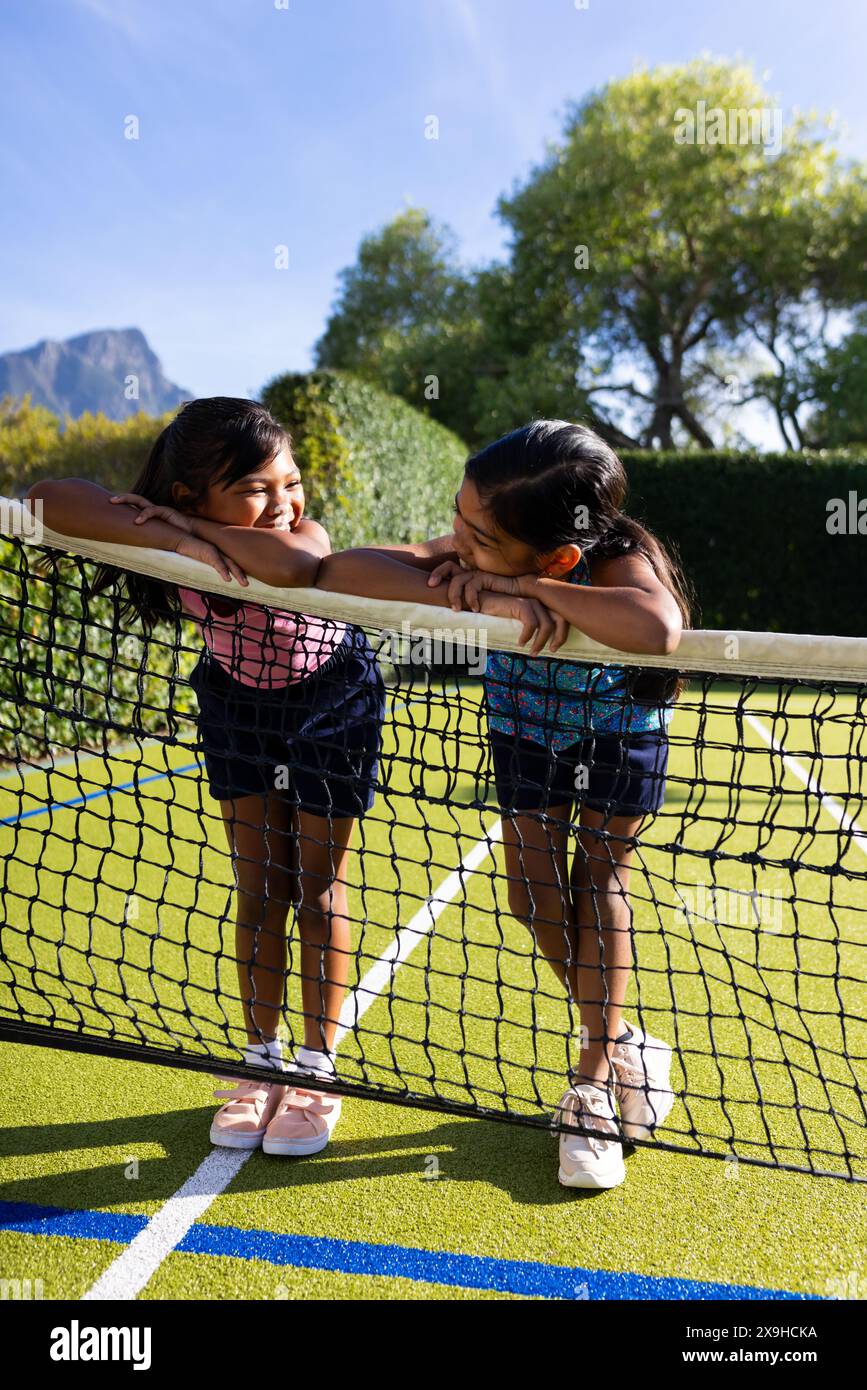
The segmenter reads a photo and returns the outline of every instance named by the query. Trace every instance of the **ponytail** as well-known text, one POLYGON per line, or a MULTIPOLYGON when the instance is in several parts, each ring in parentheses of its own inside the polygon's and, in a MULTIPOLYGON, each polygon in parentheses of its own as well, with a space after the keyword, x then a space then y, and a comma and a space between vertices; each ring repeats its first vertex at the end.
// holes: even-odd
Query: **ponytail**
POLYGON ((637 553, 647 560, 660 582, 671 592, 679 609, 684 626, 690 626, 695 602, 694 593, 683 572, 675 547, 666 548, 659 539, 634 518, 619 512, 601 532, 597 539, 585 547, 590 557, 608 558, 637 553))

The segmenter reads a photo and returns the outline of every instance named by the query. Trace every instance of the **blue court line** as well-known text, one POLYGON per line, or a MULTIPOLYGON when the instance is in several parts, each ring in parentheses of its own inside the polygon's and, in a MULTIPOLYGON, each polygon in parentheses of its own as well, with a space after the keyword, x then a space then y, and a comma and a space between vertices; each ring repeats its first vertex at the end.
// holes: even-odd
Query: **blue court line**
MULTIPOLYGON (((106 756, 121 761, 123 752, 141 752, 145 746, 156 746, 162 741, 150 736, 143 736, 138 740, 119 744, 111 754, 107 755, 103 752, 82 750, 59 757, 52 757, 51 761, 42 763, 28 761, 24 758, 8 770, 0 774, 0 786, 16 777, 23 780, 25 776, 35 773, 61 772, 65 768, 100 759, 106 756)), ((179 748, 194 747, 196 742, 194 738, 179 738, 170 746, 179 748)))
MULTIPOLYGON (((0 819, 0 826, 18 823, 36 816, 50 814, 53 810, 69 808, 91 802, 118 792, 129 790, 145 784, 166 778, 171 774, 184 773, 194 770, 200 770, 200 763, 195 763, 175 768, 121 784, 115 784, 91 793, 65 801, 52 802, 15 815, 0 819)), ((20 793, 22 797, 28 794, 23 788, 20 793)))
MULTIPOLYGON (((371 1276, 400 1277, 419 1282, 553 1299, 588 1300, 790 1300, 819 1301, 819 1296, 748 1286, 562 1266, 532 1261, 513 1260, 321 1237, 302 1236, 208 1224, 194 1224, 176 1248, 177 1252, 238 1258, 275 1265, 371 1276)), ((31 1234, 129 1243, 147 1224, 148 1217, 41 1206, 35 1204, 0 1201, 0 1230, 31 1234)))

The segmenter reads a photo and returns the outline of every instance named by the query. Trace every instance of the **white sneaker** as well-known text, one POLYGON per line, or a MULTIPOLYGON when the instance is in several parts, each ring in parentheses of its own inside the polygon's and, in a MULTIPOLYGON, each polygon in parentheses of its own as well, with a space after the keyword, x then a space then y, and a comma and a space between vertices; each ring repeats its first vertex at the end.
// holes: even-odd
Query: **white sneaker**
POLYGON ((616 1077, 615 1094, 620 1110, 623 1132, 629 1139, 647 1139, 666 1118, 674 1105, 675 1095, 670 1086, 670 1071, 673 1053, 670 1046, 662 1040, 654 1038, 624 1020, 623 1027, 632 1033, 631 1040, 614 1045, 612 1063, 616 1077))
POLYGON ((613 1097, 610 1092, 591 1083, 573 1085, 563 1096, 555 1114, 555 1122, 581 1125, 596 1132, 592 1136, 561 1132, 559 1138, 559 1182, 566 1187, 601 1189, 612 1188, 622 1183, 626 1175, 613 1097))

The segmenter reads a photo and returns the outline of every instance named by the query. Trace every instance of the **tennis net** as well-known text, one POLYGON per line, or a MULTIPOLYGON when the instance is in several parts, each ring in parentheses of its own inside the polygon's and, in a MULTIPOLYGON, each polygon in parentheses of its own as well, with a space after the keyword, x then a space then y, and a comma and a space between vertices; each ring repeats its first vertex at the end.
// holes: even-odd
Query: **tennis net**
MULTIPOLYGON (((867 948, 867 640, 690 631, 673 657, 628 657, 573 634, 556 661, 517 661, 517 688, 534 696, 524 717, 555 721, 563 672, 581 670, 588 692, 615 712, 668 710, 677 676, 683 686, 668 727, 664 800, 657 813, 630 823, 631 874, 616 869, 625 831, 606 798, 624 740, 583 739, 586 756, 567 766, 577 796, 564 812, 552 790, 547 809, 502 814, 517 738, 492 768, 484 679, 502 652, 517 653, 515 624, 469 614, 300 590, 277 591, 252 582, 243 602, 294 615, 333 647, 343 624, 366 637, 384 683, 384 711, 373 799, 344 857, 327 845, 349 899, 348 989, 337 1018, 338 1092, 547 1127, 581 1049, 580 1014, 542 955, 552 893, 601 941, 612 896, 619 898, 634 957, 624 1018, 673 1047, 675 1107, 647 1143, 663 1148, 858 1180, 867 1179, 865 952, 867 948), (538 865, 559 863, 557 845, 570 857, 546 884, 538 865)), ((244 1063, 245 1031, 236 914, 255 840, 230 835, 209 785, 203 732, 202 629, 184 616, 164 620, 148 635, 122 611, 120 586, 94 596, 90 588, 100 560, 196 592, 209 625, 232 629, 226 598, 239 593, 201 564, 167 553, 74 540, 32 527, 21 504, 6 501, 0 552, 0 898, 0 1038, 250 1077, 271 1073, 244 1063)), ((294 919, 295 890, 269 878, 264 894, 289 920, 279 1032, 288 1051, 305 1040, 301 976, 313 968, 324 1001, 329 958, 303 956, 294 919)), ((290 766, 284 797, 297 805, 304 774, 322 778, 325 754, 347 752, 339 719, 320 731, 311 767, 290 766)), ((240 704, 226 728, 233 765, 261 771, 255 743, 243 740, 240 704)), ((556 758, 539 774, 539 789, 561 772, 556 758)), ((291 833, 304 861, 304 832, 293 820, 291 833)), ((612 974, 599 970, 602 999, 609 999, 612 974)), ((663 774, 656 764, 645 775, 651 791, 663 774)), ((285 689, 268 700, 272 713, 286 703, 285 689)), ((277 840, 266 833, 268 867, 277 840)))

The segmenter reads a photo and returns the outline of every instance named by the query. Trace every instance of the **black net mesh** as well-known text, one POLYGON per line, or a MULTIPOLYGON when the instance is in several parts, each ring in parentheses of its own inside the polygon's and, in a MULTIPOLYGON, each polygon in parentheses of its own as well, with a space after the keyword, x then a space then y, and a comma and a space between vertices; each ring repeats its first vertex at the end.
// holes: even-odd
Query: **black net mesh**
MULTIPOLYGON (((286 1054, 335 1023, 338 1091, 546 1126, 582 1053, 581 1016, 549 959, 604 1011, 617 991, 608 943, 624 938, 635 966, 628 972, 623 1017, 649 1041, 672 1047, 673 1108, 648 1141, 659 1146, 860 1179, 867 1176, 864 1093, 867 878, 865 683, 688 672, 665 739, 632 730, 630 712, 668 708, 671 673, 583 666, 588 725, 577 731, 557 716, 567 664, 519 662, 496 704, 500 727, 491 735, 479 651, 447 650, 448 634, 422 641, 295 615, 316 674, 286 686, 277 616, 262 609, 261 645, 282 684, 256 691, 203 651, 202 629, 184 617, 164 622, 149 635, 120 612, 121 590, 90 594, 94 563, 5 539, 0 566, 0 837, 0 1037, 251 1076, 259 1070, 241 1062, 250 1035, 281 1037, 286 1054), (508 731, 508 702, 525 692, 523 736, 541 708, 562 745, 549 757, 508 731), (606 730, 593 729, 591 709, 606 709, 606 730)), ((244 660, 232 603, 202 595, 203 626, 244 660)))

